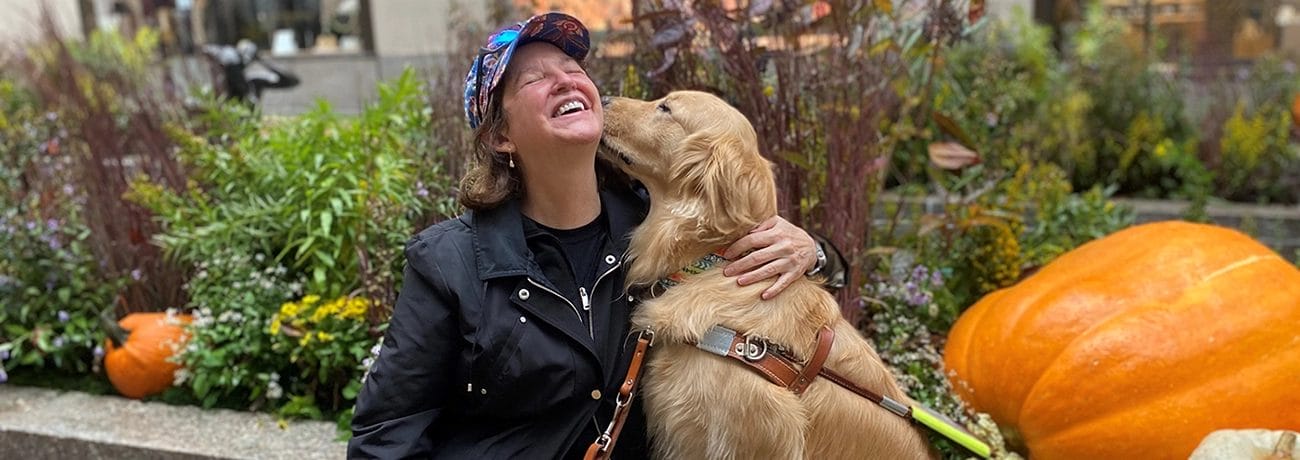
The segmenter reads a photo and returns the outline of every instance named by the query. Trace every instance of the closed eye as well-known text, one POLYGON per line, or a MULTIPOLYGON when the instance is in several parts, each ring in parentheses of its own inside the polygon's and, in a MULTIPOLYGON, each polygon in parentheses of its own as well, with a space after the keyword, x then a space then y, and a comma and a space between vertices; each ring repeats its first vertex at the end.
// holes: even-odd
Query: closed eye
POLYGON ((671 109, 665 104, 667 103, 661 103, 657 106, 657 110, 663 113, 667 114, 671 114, 671 109))

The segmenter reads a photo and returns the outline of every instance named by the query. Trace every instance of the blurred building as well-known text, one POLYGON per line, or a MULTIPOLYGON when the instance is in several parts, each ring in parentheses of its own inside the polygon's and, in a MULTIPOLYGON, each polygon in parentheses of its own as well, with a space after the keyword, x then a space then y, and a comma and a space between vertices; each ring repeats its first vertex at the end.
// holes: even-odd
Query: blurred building
POLYGON ((1158 51, 1171 60, 1189 57, 1196 61, 1213 65, 1247 61, 1271 54, 1277 54, 1292 59, 1300 58, 1300 19, 1297 15, 1298 0, 1100 0, 1107 13, 1126 20, 1130 26, 1130 33, 1136 45, 1150 48, 1158 46, 1158 51))
MULTIPOLYGON (((39 39, 41 34, 42 2, 38 0, 0 0, 0 45, 7 45, 39 39)), ((82 38, 84 29, 78 0, 51 0, 44 3, 61 34, 71 37, 82 38)))
MULTIPOLYGON (((79 38, 96 28, 129 31, 146 25, 160 30, 164 52, 179 74, 195 75, 205 66, 195 52, 206 44, 233 44, 242 39, 255 43, 266 57, 299 76, 302 84, 293 89, 268 91, 262 100, 270 113, 296 113, 314 105, 316 99, 324 98, 341 111, 357 111, 373 96, 376 82, 396 76, 409 65, 426 70, 440 64, 453 42, 452 33, 465 25, 492 22, 489 11, 551 9, 572 12, 597 30, 626 26, 632 13, 631 1, 561 0, 0 0, 0 45, 40 38, 41 5, 48 9, 57 27, 65 36, 79 38)), ((1206 63, 1233 63, 1276 52, 1293 59, 1300 58, 1300 0, 983 0, 984 11, 992 17, 1006 17, 1019 8, 1039 21, 1060 28, 1080 19, 1089 2, 1099 2, 1109 14, 1129 21, 1135 46, 1154 47, 1175 60, 1189 54, 1206 63)))

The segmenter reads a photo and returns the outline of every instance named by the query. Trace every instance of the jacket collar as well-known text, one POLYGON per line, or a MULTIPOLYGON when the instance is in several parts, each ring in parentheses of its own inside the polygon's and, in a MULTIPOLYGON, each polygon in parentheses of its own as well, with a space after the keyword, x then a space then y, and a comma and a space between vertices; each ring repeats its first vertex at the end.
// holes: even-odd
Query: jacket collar
MULTIPOLYGON (((481 280, 510 276, 537 275, 539 271, 530 256, 524 233, 520 199, 513 198, 490 210, 469 212, 478 275, 481 280)), ((647 209, 646 201, 629 188, 621 186, 601 188, 600 195, 608 221, 611 238, 618 253, 626 253, 631 230, 643 220, 647 209)))

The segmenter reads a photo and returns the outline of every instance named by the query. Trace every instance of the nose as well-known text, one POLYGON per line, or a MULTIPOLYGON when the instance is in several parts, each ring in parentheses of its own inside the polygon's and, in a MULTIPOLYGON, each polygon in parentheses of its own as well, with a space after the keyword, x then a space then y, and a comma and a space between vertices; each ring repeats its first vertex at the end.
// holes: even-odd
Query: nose
POLYGON ((600 100, 601 102, 601 106, 604 107, 608 107, 612 101, 611 97, 609 96, 602 96, 600 100))

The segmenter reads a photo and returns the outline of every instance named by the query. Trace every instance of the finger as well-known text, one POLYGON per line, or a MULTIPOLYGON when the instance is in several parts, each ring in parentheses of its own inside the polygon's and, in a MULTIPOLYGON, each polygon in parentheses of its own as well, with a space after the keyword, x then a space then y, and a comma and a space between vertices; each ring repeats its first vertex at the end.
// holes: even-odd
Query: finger
POLYGON ((764 300, 770 300, 778 295, 793 283, 794 281, 799 275, 792 274, 791 272, 787 272, 778 278, 776 282, 762 293, 761 298, 764 300))
POLYGON ((746 273, 752 271, 756 268, 787 257, 789 250, 789 244, 782 241, 779 241, 774 244, 763 246, 759 246, 758 249, 748 253, 724 267, 724 276, 734 276, 746 273))
POLYGON ((750 233, 756 233, 768 230, 775 227, 779 223, 785 220, 778 215, 769 218, 760 223, 760 224, 750 231, 750 233))
POLYGON ((738 284, 743 286, 770 279, 782 275, 790 270, 789 262, 785 259, 781 258, 775 258, 762 265, 747 272, 740 272, 740 276, 737 278, 738 284))
POLYGON ((723 256, 729 260, 734 260, 752 250, 766 248, 771 246, 778 241, 779 236, 769 231, 762 231, 764 232, 751 233, 741 238, 732 244, 724 251, 723 256))

